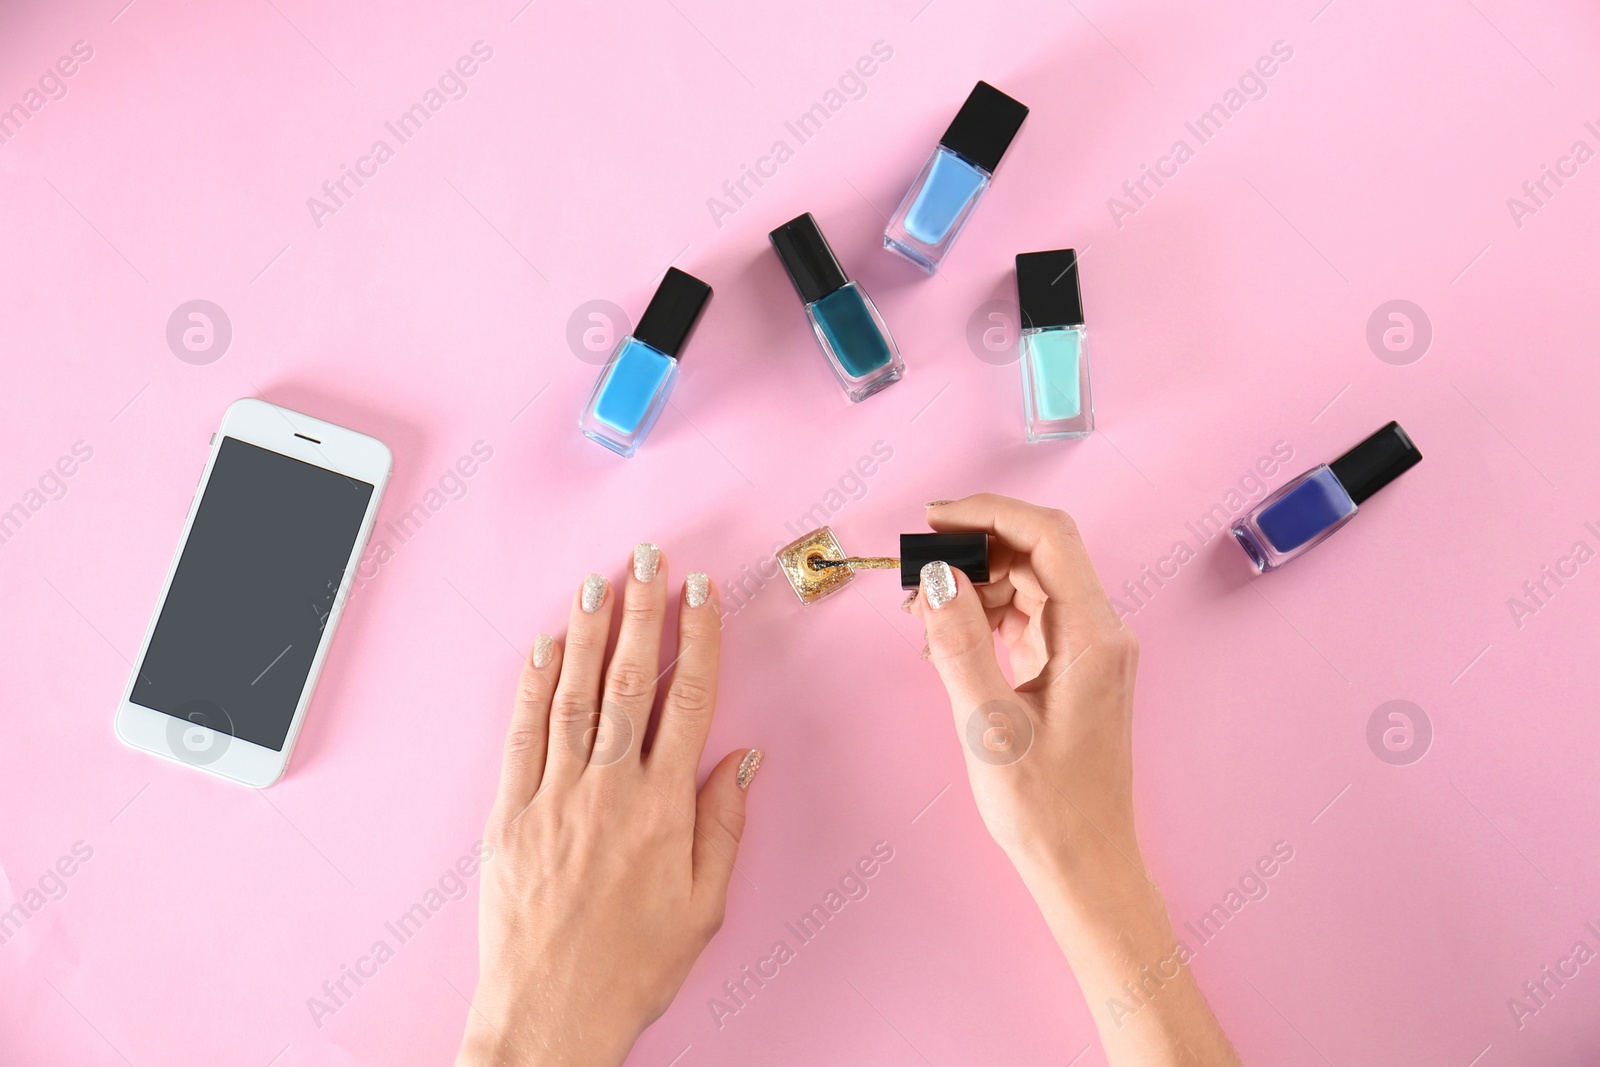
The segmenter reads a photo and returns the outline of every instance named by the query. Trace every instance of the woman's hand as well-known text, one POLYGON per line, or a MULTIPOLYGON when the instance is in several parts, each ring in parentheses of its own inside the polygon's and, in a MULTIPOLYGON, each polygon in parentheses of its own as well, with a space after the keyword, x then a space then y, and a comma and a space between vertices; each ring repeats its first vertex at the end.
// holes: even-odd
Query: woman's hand
POLYGON ((696 794, 695 777, 715 708, 720 637, 716 597, 705 574, 689 574, 680 607, 678 647, 650 753, 640 753, 662 670, 659 653, 668 598, 665 560, 654 545, 640 544, 621 598, 622 625, 609 664, 604 655, 618 595, 605 578, 591 574, 573 601, 565 648, 541 634, 524 667, 506 740, 499 790, 485 835, 493 857, 484 867, 480 909, 480 977, 457 1064, 620 1064, 643 1029, 665 1011, 703 947, 720 926, 744 820, 747 788, 762 760, 759 750, 737 750, 721 760, 696 794))
POLYGON ((1118 619, 1100 585, 1073 520, 1066 514, 990 494, 929 507, 929 524, 938 531, 983 530, 991 534, 990 584, 975 588, 961 572, 954 572, 948 601, 925 579, 916 606, 927 626, 930 657, 948 688, 977 804, 990 832, 1027 878, 1080 873, 1114 861, 1142 877, 1133 815, 1131 737, 1132 701, 1138 658, 1138 640, 1118 619), (1007 646, 1015 688, 1005 679, 995 654, 994 634, 1007 646))
POLYGON ((1238 1062, 1201 996, 1172 933, 1163 899, 1144 867, 1135 831, 1132 791, 1132 706, 1139 644, 1109 605, 1073 519, 1066 514, 991 494, 929 505, 928 521, 936 531, 981 530, 992 535, 990 583, 980 588, 942 562, 926 566, 914 608, 928 627, 929 655, 947 688, 976 803, 991 834, 1011 858, 1077 973, 1112 1063, 1232 1065, 1238 1062), (993 643, 996 632, 1008 649, 1014 688, 1000 668, 993 643))

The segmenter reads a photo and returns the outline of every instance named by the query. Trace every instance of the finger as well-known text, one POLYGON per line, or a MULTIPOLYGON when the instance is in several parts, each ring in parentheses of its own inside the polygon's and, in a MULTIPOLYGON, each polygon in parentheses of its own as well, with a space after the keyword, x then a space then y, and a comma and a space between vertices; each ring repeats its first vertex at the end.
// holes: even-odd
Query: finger
POLYGON ((600 726, 599 693, 615 595, 607 578, 593 573, 585 578, 571 609, 563 659, 551 711, 544 784, 575 780, 586 765, 600 726))
POLYGON ((657 783, 665 790, 673 781, 681 788, 692 789, 715 710, 720 656, 721 623, 715 590, 707 575, 693 571, 685 581, 679 617, 678 649, 649 760, 652 775, 662 780, 657 783))
POLYGON ((935 530, 987 530, 1013 551, 1005 571, 1019 593, 1028 592, 1059 602, 1061 621, 1070 627, 1116 625, 1116 620, 1075 523, 1067 513, 992 494, 980 494, 929 509, 927 519, 935 530))
POLYGON ((720 927, 730 879, 734 870, 746 819, 747 792, 765 756, 760 749, 744 749, 729 753, 714 768, 699 793, 696 808, 696 831, 693 849, 694 895, 712 931, 720 927))
POLYGON ((983 606, 967 576, 939 561, 924 566, 917 609, 927 629, 929 656, 948 692, 958 732, 963 730, 974 709, 994 700, 1015 699, 1000 667, 994 645, 994 635, 983 606))
POLYGON ((506 818, 513 818, 528 805, 537 791, 544 771, 549 734, 550 708, 561 666, 561 650, 549 634, 540 633, 524 662, 504 746, 499 789, 496 800, 496 810, 506 818))
POLYGON ((989 581, 977 587, 978 594, 987 609, 1004 609, 1013 607, 1026 614, 1035 613, 1043 604, 1045 598, 1030 573, 1023 573, 1028 559, 996 537, 991 537, 989 549, 989 581), (1017 586, 1013 573, 1015 569, 1023 579, 1022 586, 1017 586))
POLYGON ((980 599, 986 608, 998 609, 1010 606, 1017 598, 1018 592, 1009 573, 996 576, 991 562, 991 582, 975 587, 980 599))
MULTIPOLYGON (((986 608, 999 608, 1014 605, 1025 611, 1036 610, 1045 599, 1027 568, 1027 555, 1017 550, 1000 538, 990 534, 988 551, 989 557, 988 582, 978 587, 978 593, 986 608), (1016 580, 1020 576, 1023 586, 1019 589, 1016 580)), ((933 525, 931 507, 928 522, 933 525)))
POLYGON ((1025 677, 1030 670, 1036 673, 1042 666, 1044 653, 1041 642, 1031 639, 1030 628, 1034 626, 1033 619, 1016 609, 1001 609, 999 616, 992 612, 987 612, 991 625, 1012 655, 1012 678, 1025 677))
POLYGON ((633 550, 630 572, 623 589, 622 616, 617 642, 606 672, 603 694, 604 744, 591 758, 591 765, 618 763, 625 760, 636 765, 656 693, 661 642, 667 595, 666 562, 658 547, 651 543, 638 543, 633 550))
MULTIPOLYGON (((989 554, 989 581, 976 589, 992 621, 1014 605, 1023 608, 1040 602, 1040 598, 1028 594, 1017 604, 1018 591, 1012 582, 1009 572, 1010 561, 1014 554, 1011 549, 999 541, 991 539, 989 554)), ((909 613, 919 594, 919 589, 914 588, 903 600, 900 610, 909 613)))

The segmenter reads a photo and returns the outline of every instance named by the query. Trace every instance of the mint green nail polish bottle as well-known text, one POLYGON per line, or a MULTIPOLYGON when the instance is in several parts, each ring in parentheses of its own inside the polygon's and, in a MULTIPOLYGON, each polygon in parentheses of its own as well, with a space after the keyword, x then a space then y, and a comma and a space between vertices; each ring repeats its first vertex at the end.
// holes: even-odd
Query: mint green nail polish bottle
POLYGON ((1085 326, 1075 249, 1064 249, 1018 254, 1015 263, 1021 330, 1019 342, 1026 436, 1030 442, 1087 437, 1094 429, 1094 419, 1085 326))

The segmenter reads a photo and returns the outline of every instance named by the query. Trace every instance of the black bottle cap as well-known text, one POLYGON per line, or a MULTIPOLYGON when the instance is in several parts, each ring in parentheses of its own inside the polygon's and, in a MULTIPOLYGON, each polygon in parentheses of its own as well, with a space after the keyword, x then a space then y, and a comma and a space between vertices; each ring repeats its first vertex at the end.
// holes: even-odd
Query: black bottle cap
POLYGON ((674 267, 669 267, 633 333, 635 338, 676 360, 712 294, 712 288, 701 280, 674 267))
POLYGON ((1015 271, 1022 329, 1031 329, 1082 325, 1085 321, 1083 310, 1076 254, 1074 248, 1018 254, 1015 258, 1015 271))
POLYGON ((1392 421, 1331 463, 1329 468, 1358 506, 1422 459, 1422 454, 1397 422, 1392 421))
POLYGON ((994 172, 1029 112, 1027 107, 984 81, 979 81, 945 132, 939 143, 990 173, 994 172))
POLYGON ((972 532, 901 534, 900 539, 901 577, 902 589, 916 589, 920 584, 922 567, 929 562, 942 561, 964 572, 973 584, 986 584, 989 580, 988 535, 982 531, 972 532))
POLYGON ((810 304, 845 286, 849 281, 812 215, 808 212, 786 223, 769 233, 769 239, 788 273, 803 303, 810 304))

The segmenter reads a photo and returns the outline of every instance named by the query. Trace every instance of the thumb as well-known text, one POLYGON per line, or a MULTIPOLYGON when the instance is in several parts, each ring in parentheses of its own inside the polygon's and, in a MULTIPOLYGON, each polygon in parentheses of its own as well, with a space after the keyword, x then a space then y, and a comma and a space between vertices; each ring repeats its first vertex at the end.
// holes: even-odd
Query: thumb
POLYGON ((973 711, 988 702, 1015 697, 999 665, 994 645, 994 636, 978 593, 965 574, 938 560, 923 567, 917 606, 928 632, 929 659, 938 671, 949 696, 957 730, 963 732, 973 711))
POLYGON ((697 798, 693 862, 695 896, 704 898, 706 906, 719 926, 746 819, 747 790, 760 766, 764 755, 760 749, 740 749, 725 756, 710 773, 697 798))

